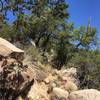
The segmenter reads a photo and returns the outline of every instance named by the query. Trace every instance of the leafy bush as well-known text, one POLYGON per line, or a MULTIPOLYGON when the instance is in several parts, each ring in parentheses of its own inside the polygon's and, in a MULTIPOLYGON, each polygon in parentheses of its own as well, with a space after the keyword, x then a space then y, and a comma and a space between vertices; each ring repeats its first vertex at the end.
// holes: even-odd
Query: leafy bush
POLYGON ((32 60, 34 61, 38 61, 43 62, 42 52, 37 48, 33 46, 28 46, 30 47, 26 47, 25 50, 28 55, 31 56, 32 60))
POLYGON ((100 60, 99 62, 100 56, 100 52, 94 51, 83 51, 85 50, 81 51, 83 50, 79 51, 77 54, 76 52, 75 56, 71 59, 70 63, 72 63, 76 65, 78 70, 78 77, 80 81, 80 88, 83 88, 81 89, 86 88, 93 88, 100 89, 99 82, 100 84, 100 74, 99 76, 100 70, 100 60))

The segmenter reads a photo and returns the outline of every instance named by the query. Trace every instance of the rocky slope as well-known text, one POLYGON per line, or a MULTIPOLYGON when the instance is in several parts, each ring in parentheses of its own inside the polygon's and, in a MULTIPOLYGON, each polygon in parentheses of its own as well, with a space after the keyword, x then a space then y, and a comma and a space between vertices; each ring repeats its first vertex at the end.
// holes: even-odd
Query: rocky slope
MULTIPOLYGON (((79 90, 79 82, 77 78, 77 72, 76 68, 70 68, 66 69, 63 69, 59 71, 58 71, 54 69, 50 70, 50 72, 46 73, 44 76, 46 75, 46 77, 41 80, 43 81, 38 82, 36 79, 35 82, 32 86, 27 96, 29 99, 30 100, 100 100, 100 92, 94 89, 89 89, 79 90)), ((42 74, 43 76, 43 73, 42 74)))
POLYGON ((50 67, 51 66, 43 65, 38 62, 37 64, 33 64, 27 55, 26 54, 25 58, 23 62, 23 57, 24 51, 21 50, 17 48, 13 45, 7 41, 1 38, 0 39, 0 100, 100 100, 100 91, 93 89, 87 89, 81 90, 79 89, 80 83, 78 79, 77 73, 77 69, 73 67, 71 68, 63 69, 59 70, 59 71, 50 67))

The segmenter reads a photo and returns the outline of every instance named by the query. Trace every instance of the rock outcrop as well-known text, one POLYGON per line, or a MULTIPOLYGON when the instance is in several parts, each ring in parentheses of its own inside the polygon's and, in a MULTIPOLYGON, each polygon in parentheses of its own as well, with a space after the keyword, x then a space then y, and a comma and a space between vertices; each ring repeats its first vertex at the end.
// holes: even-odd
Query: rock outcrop
POLYGON ((33 69, 28 67, 29 66, 24 66, 22 60, 23 62, 24 56, 24 51, 19 49, 19 48, 16 47, 12 44, 5 40, 1 38, 0 39, 0 94, 2 98, 2 99, 13 100, 13 99, 15 100, 18 96, 23 94, 27 94, 27 93, 34 81, 34 74, 33 69))

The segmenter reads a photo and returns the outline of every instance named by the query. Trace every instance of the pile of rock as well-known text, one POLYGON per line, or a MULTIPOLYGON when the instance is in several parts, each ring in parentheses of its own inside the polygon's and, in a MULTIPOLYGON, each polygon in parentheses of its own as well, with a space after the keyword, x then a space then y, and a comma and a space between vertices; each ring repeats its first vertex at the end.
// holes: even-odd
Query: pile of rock
POLYGON ((79 84, 77 78, 77 72, 76 68, 68 68, 70 69, 59 70, 61 71, 55 70, 53 69, 43 81, 39 83, 35 83, 31 88, 31 89, 28 94, 29 100, 100 100, 100 92, 96 90, 92 89, 90 89, 78 90, 78 86, 79 84))
MULTIPOLYGON (((59 99, 63 100, 67 100, 68 97, 71 92, 79 90, 78 89, 78 81, 76 77, 77 77, 77 72, 76 68, 68 68, 70 69, 59 70, 61 71, 54 70, 54 72, 52 72, 53 77, 57 78, 56 79, 50 78, 54 80, 52 81, 51 79, 50 84, 52 83, 51 87, 53 88, 50 90, 52 90, 50 94, 50 99, 53 100, 59 100, 59 99)), ((50 91, 49 89, 48 91, 50 91)))
POLYGON ((76 77, 77 76, 76 71, 77 73, 76 68, 70 68, 68 69, 60 70, 60 71, 52 69, 53 70, 49 72, 51 73, 47 73, 49 74, 45 76, 48 76, 42 81, 40 83, 36 82, 34 84, 31 88, 31 89, 28 94, 28 97, 32 99, 29 100, 33 99, 31 100, 68 100, 65 98, 69 98, 68 97, 70 93, 70 92, 75 91, 79 88, 77 87, 78 83, 76 77))
POLYGON ((77 77, 77 72, 76 68, 71 68, 67 69, 58 71, 57 70, 53 72, 52 76, 53 75, 57 76, 56 77, 55 81, 54 78, 50 77, 48 77, 48 79, 44 80, 48 82, 48 83, 51 82, 53 80, 54 83, 57 83, 54 85, 52 85, 52 89, 50 94, 50 98, 47 100, 100 100, 100 91, 93 89, 88 89, 78 90, 78 87, 79 83, 77 77), (58 83, 60 84, 58 86, 57 82, 58 83), (58 75, 58 79, 57 77, 58 75), (48 80, 50 81, 47 81, 48 80))
POLYGON ((26 66, 24 66, 22 60, 23 62, 24 55, 24 51, 19 49, 7 41, 1 38, 0 39, 0 95, 2 99, 13 100, 14 98, 14 100, 20 95, 27 93, 29 89, 33 83, 34 81, 33 70, 30 68, 26 66))
MULTIPOLYGON (((0 100, 100 100, 100 92, 96 90, 92 89, 90 89, 78 90, 79 80, 78 82, 77 76, 77 72, 76 68, 63 69, 59 71, 57 70, 52 69, 49 73, 45 73, 39 69, 34 64, 34 68, 29 67, 25 65, 23 65, 24 53, 24 51, 19 49, 7 41, 1 38, 0 39, 0 100)), ((24 61, 25 63, 27 62, 25 61, 24 61)))

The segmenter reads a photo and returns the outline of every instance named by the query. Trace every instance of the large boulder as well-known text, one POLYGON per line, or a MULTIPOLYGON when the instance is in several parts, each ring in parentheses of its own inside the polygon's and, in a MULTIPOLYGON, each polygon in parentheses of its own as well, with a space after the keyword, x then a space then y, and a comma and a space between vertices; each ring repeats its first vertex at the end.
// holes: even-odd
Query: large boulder
POLYGON ((5 40, 1 38, 0 39, 0 94, 2 97, 3 98, 7 98, 5 99, 9 100, 10 97, 10 100, 16 100, 17 96, 24 94, 26 96, 25 94, 27 94, 34 81, 34 73, 32 68, 27 66, 24 66, 23 63, 24 51, 18 48, 12 44, 5 40))
POLYGON ((84 90, 81 90, 72 92, 69 96, 69 100, 100 100, 100 92, 94 89, 88 89, 84 90))

